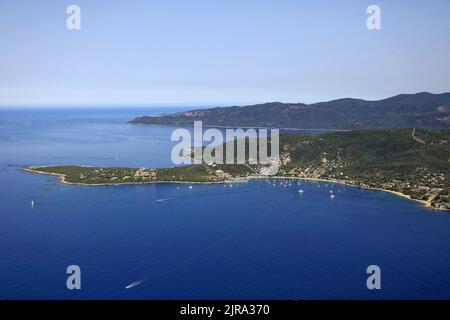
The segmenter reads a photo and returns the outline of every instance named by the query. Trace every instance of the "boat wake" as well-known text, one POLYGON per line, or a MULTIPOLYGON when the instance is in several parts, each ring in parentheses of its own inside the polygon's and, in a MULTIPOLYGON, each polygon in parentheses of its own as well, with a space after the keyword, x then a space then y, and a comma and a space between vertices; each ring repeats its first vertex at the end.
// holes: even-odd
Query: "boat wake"
POLYGON ((136 281, 126 286, 125 289, 129 289, 139 285, 143 283, 146 280, 140 280, 136 281))

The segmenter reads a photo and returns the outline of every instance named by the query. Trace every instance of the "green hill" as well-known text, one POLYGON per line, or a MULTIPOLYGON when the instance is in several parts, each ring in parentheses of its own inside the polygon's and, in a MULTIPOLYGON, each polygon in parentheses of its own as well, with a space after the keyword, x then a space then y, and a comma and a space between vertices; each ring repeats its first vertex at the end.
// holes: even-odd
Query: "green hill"
MULTIPOLYGON (((276 177, 286 177, 328 180, 368 188, 375 188, 398 192, 424 202, 435 208, 450 210, 450 130, 440 131, 433 131, 409 129, 382 129, 380 130, 363 130, 344 132, 337 132, 318 135, 288 134, 280 136, 280 167, 276 177)), ((32 167, 26 170, 33 172, 60 175, 67 183, 98 184, 148 183, 163 182, 219 182, 242 181, 250 177, 259 177, 264 170, 263 165, 229 165, 210 163, 163 169, 133 168, 103 168, 76 166, 32 167)))
POLYGON ((437 94, 425 93, 403 94, 377 101, 369 101, 358 99, 342 99, 312 104, 275 102, 241 107, 236 106, 219 108, 201 109, 177 113, 137 117, 129 123, 161 125, 192 125, 195 120, 202 120, 204 125, 213 126, 246 127, 265 127, 315 129, 348 129, 387 128, 406 128, 410 127, 434 129, 450 129, 450 93, 437 94))

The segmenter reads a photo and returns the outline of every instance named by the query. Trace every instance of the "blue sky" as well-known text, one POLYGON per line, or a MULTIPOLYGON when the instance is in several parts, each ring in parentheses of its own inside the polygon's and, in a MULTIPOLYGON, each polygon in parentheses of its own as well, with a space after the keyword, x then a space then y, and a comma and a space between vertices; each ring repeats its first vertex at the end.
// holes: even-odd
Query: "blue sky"
POLYGON ((38 1, 0 0, 0 106, 103 106, 222 105, 254 103, 272 101, 295 102, 313 102, 345 97, 376 99, 398 94, 425 91, 436 93, 450 91, 450 0, 419 1, 373 1, 211 0, 118 1, 108 0, 42 0, 38 1), (66 28, 66 7, 71 4, 80 5, 82 30, 71 31, 66 28), (366 7, 371 4, 380 5, 382 30, 366 29, 366 7))

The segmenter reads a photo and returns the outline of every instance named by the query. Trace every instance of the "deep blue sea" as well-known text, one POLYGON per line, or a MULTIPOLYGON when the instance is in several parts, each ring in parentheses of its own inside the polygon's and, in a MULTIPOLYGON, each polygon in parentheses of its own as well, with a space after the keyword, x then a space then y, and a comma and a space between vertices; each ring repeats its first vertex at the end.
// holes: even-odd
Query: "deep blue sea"
POLYGON ((102 166, 138 166, 161 167, 170 166, 171 127, 133 125, 125 122, 135 116, 167 111, 167 109, 0 109, 0 299, 304 299, 377 299, 382 298, 409 299, 450 298, 450 213, 423 208, 420 204, 385 192, 364 190, 336 184, 280 180, 256 180, 239 184, 195 185, 190 190, 187 185, 175 184, 106 186, 77 186, 60 184, 55 177, 25 173, 22 168, 29 165, 74 164, 102 166), (81 267, 81 290, 67 290, 66 285, 66 267, 74 264, 81 267), (373 264, 381 267, 381 290, 368 290, 366 286, 366 267, 373 264), (330 199, 330 189, 337 195, 330 199), (125 288, 132 283, 138 283, 131 288, 125 288))

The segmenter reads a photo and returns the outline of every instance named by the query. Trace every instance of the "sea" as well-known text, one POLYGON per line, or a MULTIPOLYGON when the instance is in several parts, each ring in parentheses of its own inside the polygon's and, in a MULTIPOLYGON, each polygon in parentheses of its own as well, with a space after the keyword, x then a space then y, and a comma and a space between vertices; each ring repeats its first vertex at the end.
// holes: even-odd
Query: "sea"
POLYGON ((174 127, 137 125, 126 122, 136 116, 183 110, 179 108, 2 108, 0 112, 0 299, 450 299, 450 212, 429 209, 416 202, 386 192, 362 189, 331 183, 283 179, 260 179, 242 183, 222 184, 161 184, 106 186, 82 186, 61 184, 57 177, 28 173, 22 169, 27 166, 72 164, 97 166, 166 167, 174 166, 169 155, 174 144, 170 138, 174 127), (69 290, 67 268, 74 265, 80 268, 80 289, 69 290), (367 268, 374 265, 379 267, 379 289, 369 289, 367 268))

